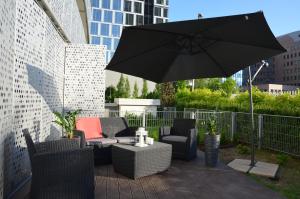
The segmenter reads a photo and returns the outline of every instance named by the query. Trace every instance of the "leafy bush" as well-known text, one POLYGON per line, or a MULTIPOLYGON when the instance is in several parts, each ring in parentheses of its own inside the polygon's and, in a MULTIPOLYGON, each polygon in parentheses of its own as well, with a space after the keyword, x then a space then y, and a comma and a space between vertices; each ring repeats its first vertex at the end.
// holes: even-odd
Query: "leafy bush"
POLYGON ((286 165, 288 161, 289 157, 288 155, 284 154, 279 154, 276 156, 277 164, 278 164, 282 166, 286 165))
MULTIPOLYGON (((207 88, 200 88, 193 91, 186 89, 179 90, 176 94, 176 104, 177 110, 182 110, 185 108, 194 108, 203 109, 218 110, 240 112, 249 112, 249 96, 248 91, 242 92, 236 95, 231 97, 222 90, 211 90, 207 88)), ((254 110, 256 113, 269 114, 281 115, 300 116, 300 93, 296 95, 286 94, 275 96, 261 91, 254 87, 253 90, 253 94, 254 110)))
POLYGON ((150 128, 152 129, 148 129, 148 136, 152 138, 154 138, 155 141, 158 141, 159 139, 159 132, 158 128, 150 128))
POLYGON ((246 155, 250 154, 250 148, 249 147, 245 145, 240 144, 238 145, 237 145, 236 149, 239 154, 246 155))

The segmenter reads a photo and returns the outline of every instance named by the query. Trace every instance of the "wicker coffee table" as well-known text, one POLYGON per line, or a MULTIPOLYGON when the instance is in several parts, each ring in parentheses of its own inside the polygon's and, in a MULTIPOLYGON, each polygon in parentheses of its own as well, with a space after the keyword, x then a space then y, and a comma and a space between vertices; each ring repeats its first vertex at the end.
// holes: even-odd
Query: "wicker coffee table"
POLYGON ((127 177, 134 179, 154 174, 165 171, 170 167, 171 161, 172 150, 172 146, 168 144, 158 142, 154 142, 154 144, 146 147, 137 147, 132 145, 122 144, 114 144, 112 147, 112 159, 114 170, 119 173, 127 177))

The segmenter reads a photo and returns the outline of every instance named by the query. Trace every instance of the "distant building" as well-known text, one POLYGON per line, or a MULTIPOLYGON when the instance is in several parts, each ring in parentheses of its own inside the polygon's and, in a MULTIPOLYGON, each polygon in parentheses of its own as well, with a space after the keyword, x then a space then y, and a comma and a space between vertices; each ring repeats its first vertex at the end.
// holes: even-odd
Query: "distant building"
MULTIPOLYGON (((90 25, 90 39, 91 43, 97 45, 101 44, 107 46, 106 55, 106 63, 108 63, 112 58, 120 40, 122 29, 126 26, 131 26, 158 23, 163 23, 168 21, 169 0, 91 0, 92 9, 90 25)), ((120 73, 110 71, 106 71, 106 87, 113 85, 116 86, 120 77, 120 73)), ((136 80, 140 90, 141 90, 143 79, 132 76, 125 75, 129 80, 132 90, 136 80)), ((155 86, 154 82, 148 82, 149 91, 154 90, 155 86)))
MULTIPOLYGON (((275 83, 275 71, 274 58, 271 58, 266 61, 270 64, 269 65, 268 67, 264 67, 258 74, 256 77, 254 83, 253 81, 253 85, 262 84, 268 84, 275 83)), ((245 86, 246 86, 249 78, 249 72, 248 67, 243 70, 242 79, 242 85, 245 86)), ((251 67, 251 72, 252 76, 255 74, 261 65, 263 63, 258 63, 252 66, 251 67)))
MULTIPOLYGON (((238 87, 241 87, 243 82, 243 70, 239 71, 230 77, 233 79, 234 80, 235 80, 238 87)), ((222 78, 222 82, 223 82, 228 78, 222 78)))
MULTIPOLYGON (((289 85, 300 86, 300 31, 296 31, 288 34, 277 37, 277 38, 281 45, 287 49, 287 52, 273 57, 267 60, 269 66, 263 68, 257 76, 253 84, 255 85, 260 84, 280 84, 289 85)), ((248 68, 243 70, 243 85, 247 85, 248 76, 249 78, 248 68)), ((251 67, 253 75, 258 69, 261 63, 259 63, 251 67)))
POLYGON ((278 40, 281 44, 283 46, 287 49, 287 52, 282 54, 275 57, 274 56, 275 72, 275 82, 278 83, 290 85, 295 85, 300 86, 300 31, 296 31, 298 32, 294 32, 278 37, 278 40))
MULTIPOLYGON (((271 94, 277 95, 285 93, 289 93, 294 94, 292 93, 297 93, 299 88, 298 86, 285 85, 279 84, 257 84, 259 85, 255 85, 258 89, 264 92, 267 92, 271 94)), ((244 87, 246 91, 246 89, 248 88, 244 87)))

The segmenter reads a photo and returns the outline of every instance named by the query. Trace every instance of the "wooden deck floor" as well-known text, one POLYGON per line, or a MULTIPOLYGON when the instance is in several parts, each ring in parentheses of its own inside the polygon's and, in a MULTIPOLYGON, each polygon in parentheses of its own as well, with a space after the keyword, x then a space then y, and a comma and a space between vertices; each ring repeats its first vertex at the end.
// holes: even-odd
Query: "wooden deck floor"
POLYGON ((212 169, 204 167, 203 154, 199 152, 199 157, 195 160, 190 162, 180 161, 176 160, 172 162, 172 166, 168 171, 136 180, 132 180, 114 172, 112 165, 106 166, 100 166, 95 168, 96 188, 95 193, 96 199, 134 198, 143 199, 141 198, 149 199, 153 198, 170 199, 188 199, 192 198, 211 199, 263 199, 273 199, 282 198, 280 195, 267 188, 260 185, 247 176, 232 170, 221 163, 217 168, 212 169))

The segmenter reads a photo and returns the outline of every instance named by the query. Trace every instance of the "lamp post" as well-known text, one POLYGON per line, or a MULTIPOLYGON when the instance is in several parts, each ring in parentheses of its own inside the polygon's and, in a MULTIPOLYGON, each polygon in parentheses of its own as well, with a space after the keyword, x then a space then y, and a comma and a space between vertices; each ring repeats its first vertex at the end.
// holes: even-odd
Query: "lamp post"
POLYGON ((255 166, 255 135, 255 128, 254 117, 253 104, 252 87, 253 82, 258 74, 264 66, 268 67, 269 64, 264 60, 262 60, 262 63, 259 68, 253 76, 252 78, 251 69, 250 65, 248 68, 249 74, 249 93, 250 105, 251 123, 251 161, 250 166, 253 167, 255 166))

